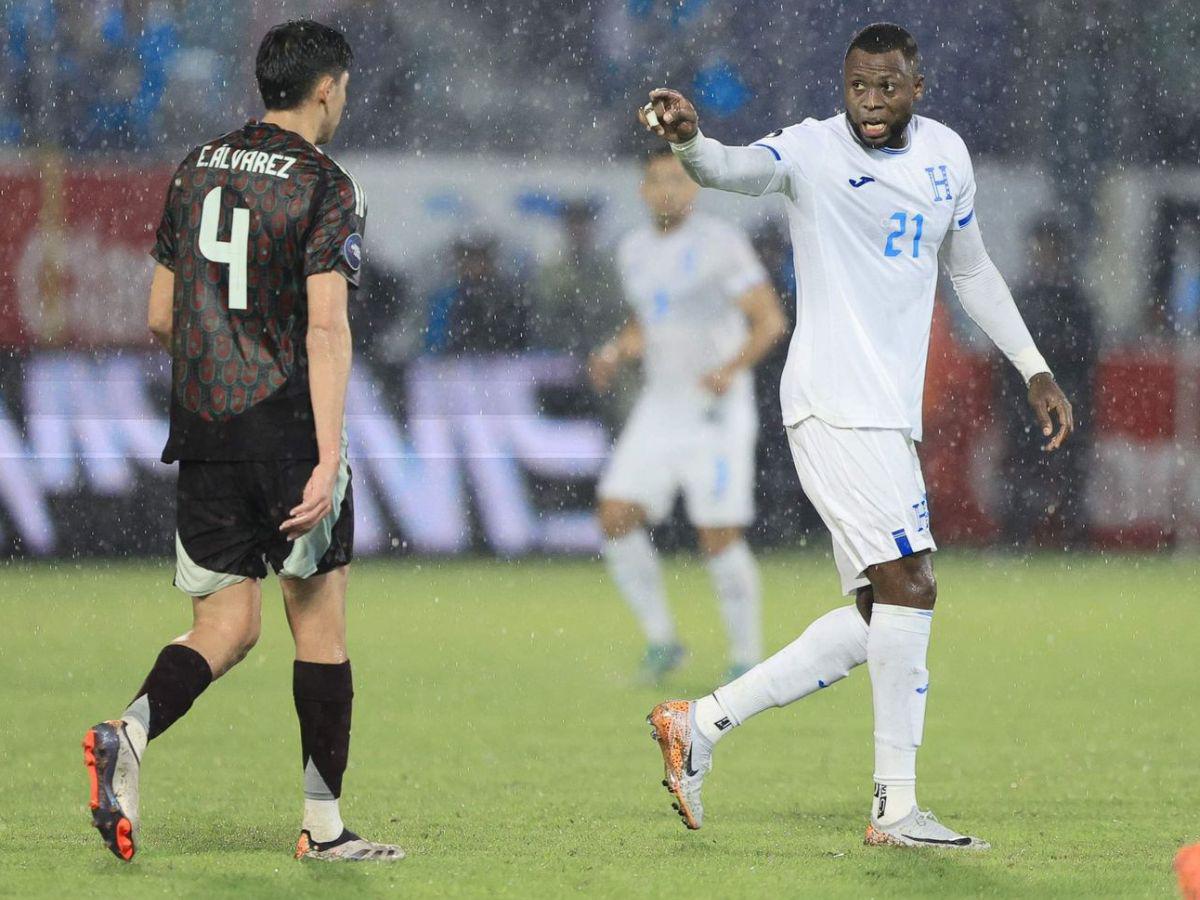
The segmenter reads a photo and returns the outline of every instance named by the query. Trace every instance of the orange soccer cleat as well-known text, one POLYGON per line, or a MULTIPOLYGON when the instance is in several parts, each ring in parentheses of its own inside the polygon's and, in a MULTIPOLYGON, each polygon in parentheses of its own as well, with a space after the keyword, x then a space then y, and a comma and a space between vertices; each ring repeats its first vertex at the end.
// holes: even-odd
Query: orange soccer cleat
POLYGON ((673 805, 689 830, 699 829, 703 821, 703 809, 700 796, 703 779, 711 769, 711 747, 704 742, 694 740, 691 714, 693 702, 685 700, 672 700, 657 705, 646 718, 652 729, 652 737, 657 741, 663 757, 665 778, 662 783, 674 796, 673 805))

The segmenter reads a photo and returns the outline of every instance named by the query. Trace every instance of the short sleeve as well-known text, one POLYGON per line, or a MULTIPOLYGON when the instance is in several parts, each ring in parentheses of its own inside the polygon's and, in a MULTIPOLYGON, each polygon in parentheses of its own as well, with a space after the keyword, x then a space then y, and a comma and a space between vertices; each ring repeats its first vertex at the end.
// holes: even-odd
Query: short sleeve
POLYGON ((346 172, 329 172, 323 195, 319 199, 319 204, 304 250, 305 276, 332 271, 340 272, 352 287, 358 288, 363 256, 363 236, 365 228, 366 209, 365 196, 355 179, 346 172))
POLYGON ((749 290, 769 280, 769 276, 761 262, 747 235, 739 230, 733 230, 724 238, 728 261, 727 267, 721 274, 721 283, 727 297, 734 302, 749 290))
POLYGON ((156 233, 155 242, 150 254, 156 261, 171 271, 175 271, 179 230, 178 223, 181 212, 179 208, 182 183, 182 174, 178 171, 173 175, 169 185, 162 215, 156 233))
POLYGON ((955 199, 953 230, 960 230, 966 227, 974 218, 974 209, 976 186, 972 163, 968 152, 963 145, 961 152, 962 161, 959 165, 960 170, 958 187, 955 199))

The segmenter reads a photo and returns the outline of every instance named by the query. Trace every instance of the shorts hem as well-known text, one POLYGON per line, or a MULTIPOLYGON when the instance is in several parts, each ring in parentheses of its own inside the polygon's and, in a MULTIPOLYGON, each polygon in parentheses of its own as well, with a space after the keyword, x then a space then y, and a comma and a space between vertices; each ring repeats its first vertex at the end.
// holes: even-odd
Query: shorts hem
POLYGON ((926 552, 936 552, 938 548, 931 537, 912 546, 911 552, 905 553, 897 552, 881 558, 872 558, 870 562, 865 562, 863 566, 853 578, 840 577, 844 595, 849 595, 856 592, 861 587, 869 586, 870 582, 865 573, 866 569, 873 565, 877 565, 920 554, 926 552))

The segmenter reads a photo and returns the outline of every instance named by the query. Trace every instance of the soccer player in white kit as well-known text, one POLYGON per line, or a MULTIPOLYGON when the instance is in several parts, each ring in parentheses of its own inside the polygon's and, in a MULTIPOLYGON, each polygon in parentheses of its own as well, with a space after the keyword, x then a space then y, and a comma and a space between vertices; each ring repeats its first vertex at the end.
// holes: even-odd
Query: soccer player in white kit
POLYGON ((743 533, 754 517, 753 491, 758 424, 751 369, 785 335, 786 320, 766 272, 744 232, 728 222, 691 210, 698 189, 667 145, 660 145, 646 160, 641 192, 653 221, 629 234, 618 247, 618 268, 631 317, 614 338, 593 353, 588 366, 597 390, 607 390, 623 362, 641 359, 645 384, 598 486, 599 518, 605 537, 603 554, 611 576, 640 623, 648 644, 640 674, 642 681, 655 682, 679 663, 683 654, 668 605, 658 558, 645 527, 668 516, 680 491, 707 563, 730 640, 730 677, 742 674, 762 658, 759 574, 743 533))
POLYGON ((769 135, 750 147, 728 147, 699 133, 696 110, 678 91, 656 90, 638 118, 666 139, 697 184, 750 195, 782 194, 788 207, 797 283, 797 321, 781 386, 784 420, 801 485, 830 531, 842 588, 857 600, 814 621, 797 640, 727 685, 696 701, 676 700, 658 705, 648 717, 665 760, 666 784, 687 827, 700 828, 703 813, 699 794, 715 743, 750 717, 772 706, 782 707, 846 677, 852 668, 867 662, 873 693, 875 753, 874 792, 866 844, 987 849, 986 841, 956 833, 916 804, 916 762, 930 681, 926 660, 936 589, 930 554, 936 549, 915 443, 921 438, 921 404, 939 251, 964 308, 1021 373, 1049 452, 1058 448, 1073 429, 1071 408, 1026 329, 1002 277, 984 249, 974 207, 975 185, 969 151, 956 133, 937 121, 911 114, 924 89, 915 40, 901 26, 875 23, 853 36, 843 69, 845 112, 824 120, 810 119, 769 135))

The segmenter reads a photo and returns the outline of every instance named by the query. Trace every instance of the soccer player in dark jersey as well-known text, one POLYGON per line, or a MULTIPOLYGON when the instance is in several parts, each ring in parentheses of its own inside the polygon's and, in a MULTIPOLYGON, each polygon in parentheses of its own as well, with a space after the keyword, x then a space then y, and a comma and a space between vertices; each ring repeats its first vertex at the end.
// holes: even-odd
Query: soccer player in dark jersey
POLYGON ((331 140, 343 112, 353 52, 341 33, 313 21, 292 21, 269 30, 257 52, 256 77, 267 112, 264 118, 193 149, 173 175, 152 255, 157 262, 150 291, 149 327, 172 355, 170 434, 162 459, 178 463, 175 585, 193 598, 193 627, 164 648, 122 717, 93 726, 83 739, 94 824, 114 854, 129 861, 138 849, 139 766, 147 744, 184 715, 204 689, 247 655, 260 634, 261 587, 268 563, 278 575, 296 650, 293 687, 301 737, 305 813, 295 856, 333 860, 398 860, 401 848, 363 840, 343 826, 338 803, 349 749, 352 685, 345 635, 345 594, 352 549, 353 509, 342 414, 352 355, 347 310, 349 289, 358 286, 366 208, 364 194, 351 175, 316 147, 331 140))

